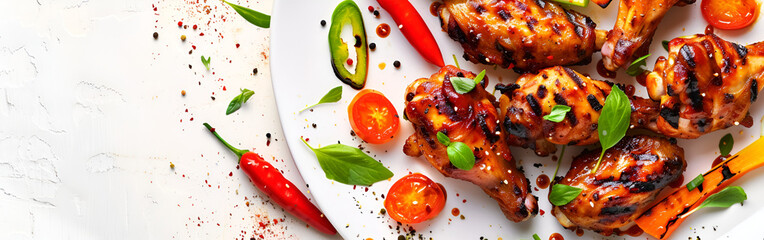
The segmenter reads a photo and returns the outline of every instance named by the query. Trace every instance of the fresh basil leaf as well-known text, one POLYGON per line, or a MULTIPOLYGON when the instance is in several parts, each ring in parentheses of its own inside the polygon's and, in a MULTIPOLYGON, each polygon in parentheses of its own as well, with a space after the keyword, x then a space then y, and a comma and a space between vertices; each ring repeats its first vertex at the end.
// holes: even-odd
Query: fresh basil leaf
POLYGON ((450 80, 455 91, 460 94, 464 94, 471 91, 476 86, 475 82, 471 79, 466 78, 462 77, 450 77, 450 80))
POLYGON ((206 59, 202 54, 201 59, 201 60, 206 69, 208 70, 210 69, 209 64, 210 66, 211 56, 206 58, 208 59, 206 59))
POLYGON ((234 112, 238 110, 250 97, 254 95, 254 92, 248 89, 241 89, 241 93, 232 99, 226 111, 226 115, 229 115, 234 112))
POLYGON ((689 182, 687 183, 686 187, 688 191, 691 191, 699 186, 703 183, 704 179, 703 174, 699 174, 698 176, 689 182))
POLYGON ((452 142, 447 148, 447 152, 450 162, 455 166, 460 169, 465 170, 471 170, 475 163, 475 158, 474 154, 472 150, 469 146, 464 143, 460 142, 452 142))
POLYGON ((729 155, 732 149, 734 144, 734 140, 732 134, 728 133, 720 139, 719 146, 719 151, 720 149, 721 156, 725 156, 729 155))
POLYGON ((559 122, 563 121, 566 115, 566 113, 570 111, 572 109, 568 106, 564 105, 557 105, 553 106, 551 111, 549 115, 543 116, 543 119, 553 122, 559 123, 559 122))
POLYGON ((720 191, 708 197, 696 210, 707 207, 720 207, 725 208, 737 203, 740 203, 747 199, 747 195, 741 187, 737 186, 730 186, 732 187, 727 187, 720 191))
POLYGON ((444 145, 447 146, 449 146, 451 143, 450 139, 447 135, 442 132, 438 132, 436 135, 439 142, 444 145))
POLYGON ((646 59, 651 55, 649 54, 646 55, 641 57, 632 62, 629 66, 626 71, 627 74, 631 76, 636 76, 640 74, 645 71, 647 71, 642 68, 642 66, 646 66, 646 59))
POLYGON ((577 197, 583 190, 583 189, 562 184, 556 184, 552 186, 552 188, 549 197, 550 202, 555 206, 559 206, 566 205, 577 197))
POLYGON ((270 16, 251 9, 234 4, 230 3, 231 2, 223 1, 229 5, 246 20, 255 25, 262 28, 270 28, 270 16))
POLYGON ((533 234, 533 239, 536 240, 541 240, 541 239, 537 234, 533 234))
POLYGON ((667 40, 663 40, 662 43, 663 48, 668 52, 669 50, 669 42, 671 41, 667 40))
POLYGON ((316 103, 301 110, 300 112, 301 112, 314 107, 320 104, 327 103, 331 103, 338 102, 342 97, 342 86, 337 86, 328 92, 316 103))
POLYGON ((321 167, 327 178, 344 184, 369 186, 375 183, 392 177, 393 173, 379 162, 366 154, 360 149, 340 144, 334 144, 320 148, 313 148, 303 139, 301 139, 315 154, 321 167))
POLYGON ((483 70, 473 79, 476 85, 479 85, 482 80, 485 76, 486 75, 486 71, 485 69, 483 70))
POLYGON ((630 125, 631 107, 630 101, 624 92, 616 85, 614 85, 606 99, 604 106, 599 117, 597 130, 602 149, 601 155, 597 162, 596 166, 592 169, 592 173, 596 172, 599 165, 606 150, 612 147, 620 141, 624 136, 630 125))

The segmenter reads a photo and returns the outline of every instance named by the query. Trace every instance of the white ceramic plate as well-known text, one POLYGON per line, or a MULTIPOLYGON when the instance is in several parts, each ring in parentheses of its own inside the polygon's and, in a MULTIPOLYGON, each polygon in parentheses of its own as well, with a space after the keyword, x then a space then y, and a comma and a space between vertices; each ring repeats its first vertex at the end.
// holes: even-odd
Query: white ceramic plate
MULTIPOLYGON (((551 206, 546 197, 549 188, 533 192, 539 199, 540 209, 547 212, 523 223, 511 223, 501 213, 496 203, 477 187, 469 183, 444 177, 422 159, 405 156, 402 152, 403 142, 413 131, 409 122, 401 120, 402 129, 393 141, 380 145, 362 144, 370 155, 379 160, 395 174, 391 181, 382 181, 368 188, 349 186, 326 179, 314 155, 298 138, 305 136, 314 147, 340 142, 352 146, 359 146, 361 140, 351 136, 346 110, 349 103, 357 91, 340 82, 333 74, 327 38, 332 11, 341 0, 310 1, 306 0, 280 0, 275 2, 271 31, 271 61, 272 79, 282 125, 293 157, 315 200, 345 239, 396 239, 399 235, 409 233, 409 226, 399 226, 387 216, 378 214, 383 207, 382 194, 386 194, 392 183, 410 172, 421 172, 444 185, 449 193, 445 210, 435 219, 412 226, 418 236, 439 239, 498 239, 530 238, 535 232, 545 239, 552 233, 561 233, 567 239, 579 239, 573 232, 563 229, 550 213, 551 206), (297 112, 305 107, 318 101, 327 91, 336 86, 345 87, 341 102, 317 106, 314 111, 297 112), (453 216, 450 211, 454 208, 460 209, 460 216, 453 216), (320 26, 320 20, 327 20, 327 27, 320 26)), ((376 50, 370 52, 370 65, 366 88, 382 91, 392 102, 399 112, 404 109, 404 89, 411 81, 434 74, 438 68, 424 61, 397 30, 393 21, 385 11, 380 10, 381 16, 376 18, 366 10, 368 6, 380 7, 375 1, 357 0, 364 18, 368 41, 378 44, 376 50), (374 32, 380 23, 388 24, 394 28, 388 38, 380 38, 374 32), (400 70, 393 67, 393 60, 401 60, 400 70), (384 69, 379 68, 381 63, 387 64, 384 69)), ((764 206, 764 171, 757 170, 734 184, 746 188, 749 199, 744 206, 737 205, 725 210, 703 210, 690 217, 673 236, 677 239, 700 236, 704 239, 721 237, 740 223, 750 224, 763 220, 764 214, 759 213, 764 206)), ((736 141, 733 153, 738 151, 759 137, 760 125, 759 120, 764 112, 761 99, 751 109, 756 123, 751 128, 737 127, 712 133, 695 140, 680 140, 679 144, 685 149, 688 166, 685 176, 685 182, 710 168, 711 163, 718 154, 718 141, 725 133, 732 133, 736 141)), ((699 3, 685 7, 674 7, 660 25, 651 48, 653 55, 648 60, 650 70, 657 56, 666 55, 660 44, 661 40, 703 32, 707 24, 700 15, 699 3)), ((461 56, 463 51, 459 45, 439 29, 439 19, 428 12, 431 1, 411 1, 422 15, 438 42, 447 64, 453 64, 452 55, 461 56)), ((526 171, 526 175, 536 188, 535 179, 541 174, 552 175, 555 163, 548 157, 537 157, 529 150, 512 147, 513 154, 526 171), (533 163, 542 163, 543 167, 535 168, 533 163)), ((762 23, 739 31, 716 31, 725 39, 745 44, 764 40, 762 23)), ((618 2, 603 10, 593 4, 587 8, 577 10, 591 16, 601 29, 611 29, 617 12, 618 2)), ((487 67, 490 80, 489 90, 496 82, 511 83, 518 75, 508 70, 471 64, 459 57, 461 66, 476 73, 487 67)), ((591 65, 573 68, 599 79, 595 66, 601 55, 595 52, 591 65)), ((572 156, 577 155, 583 148, 569 147, 563 159, 562 174, 566 171, 572 156)), ((637 93, 644 96, 646 91, 621 70, 617 82, 637 85, 637 93)), ((754 234, 761 236, 763 229, 749 227, 736 230, 735 235, 742 236, 754 234)), ((598 234, 586 230, 585 238, 601 238, 598 234)))

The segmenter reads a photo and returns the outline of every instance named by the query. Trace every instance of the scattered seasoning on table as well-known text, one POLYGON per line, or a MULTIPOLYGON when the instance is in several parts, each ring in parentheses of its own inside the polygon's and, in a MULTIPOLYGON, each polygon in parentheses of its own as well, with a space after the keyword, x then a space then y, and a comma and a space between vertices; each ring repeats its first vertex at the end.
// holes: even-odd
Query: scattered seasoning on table
POLYGON ((400 61, 396 60, 393 64, 395 68, 400 68, 401 65, 400 61))
POLYGON ((178 27, 182 27, 183 25, 182 21, 180 21, 176 24, 178 24, 178 27))
POLYGON ((376 32, 378 36, 382 38, 386 38, 390 34, 391 30, 389 25, 385 23, 383 23, 379 25, 378 26, 376 29, 376 32))
POLYGON ((193 25, 192 29, 193 27, 193 30, 197 30, 197 25, 195 25, 197 24, 193 25))
POLYGON ((239 48, 241 46, 239 45, 241 44, 237 43, 235 44, 236 48, 239 48))
POLYGON ((154 32, 153 35, 153 37, 155 40, 158 39, 158 32, 154 32))
POLYGON ((189 69, 192 69, 192 65, 190 64, 188 65, 189 69))
POLYGON ((369 49, 373 51, 374 50, 376 49, 376 44, 374 43, 370 43, 369 45, 369 49))
POLYGON ((172 169, 176 168, 175 167, 174 163, 170 162, 170 168, 172 169))
POLYGON ((384 69, 386 66, 387 65, 383 62, 378 65, 378 66, 380 70, 384 70, 384 69))
POLYGON ((255 76, 258 72, 258 69, 256 68, 253 69, 253 73, 255 76))
POLYGON ((374 12, 373 13, 376 18, 379 18, 380 14, 378 10, 374 10, 374 12))
POLYGON ((182 96, 185 96, 186 95, 186 91, 184 90, 181 91, 182 96))
POLYGON ((321 20, 321 21, 320 23, 322 27, 326 26, 326 21, 325 20, 321 20))
POLYGON ((317 124, 315 123, 313 123, 312 126, 313 128, 317 128, 317 124))
POLYGON ((368 6, 368 10, 369 12, 373 12, 375 10, 373 6, 368 6))
POLYGON ((183 41, 187 40, 186 39, 186 35, 181 35, 180 39, 183 41))

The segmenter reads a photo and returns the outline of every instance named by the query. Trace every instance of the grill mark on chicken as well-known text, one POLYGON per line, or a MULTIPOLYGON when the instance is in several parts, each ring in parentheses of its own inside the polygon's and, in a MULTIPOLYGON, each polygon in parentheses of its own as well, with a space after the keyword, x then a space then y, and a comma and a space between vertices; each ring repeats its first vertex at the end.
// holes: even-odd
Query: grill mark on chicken
POLYGON ((587 100, 592 109, 596 111, 600 111, 603 107, 599 102, 595 96, 591 94, 590 93, 587 97, 587 100))
POLYGON ((563 68, 568 75, 576 84, 579 88, 584 88, 583 81, 576 72, 569 68, 563 68))
POLYGON ((694 50, 689 49, 692 47, 689 45, 685 45, 680 49, 680 53, 682 57, 691 68, 695 68, 696 64, 694 60, 695 56, 694 55, 694 50))
POLYGON ((536 115, 537 116, 543 116, 542 113, 541 107, 538 102, 533 96, 532 94, 528 94, 527 96, 526 94, 526 99, 532 110, 536 115))

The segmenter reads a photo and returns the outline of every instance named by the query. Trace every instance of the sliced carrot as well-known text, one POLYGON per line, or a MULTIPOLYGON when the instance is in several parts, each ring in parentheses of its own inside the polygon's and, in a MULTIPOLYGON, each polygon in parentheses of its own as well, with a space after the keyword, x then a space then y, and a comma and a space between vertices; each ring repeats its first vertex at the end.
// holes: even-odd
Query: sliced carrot
POLYGON ((764 165, 764 139, 760 138, 750 145, 741 151, 715 166, 711 170, 704 174, 704 180, 701 185, 689 192, 686 187, 679 188, 674 192, 643 213, 635 222, 646 233, 654 237, 661 239, 665 239, 669 237, 687 217, 685 213, 691 211, 701 205, 706 198, 724 188, 748 172, 764 165))

